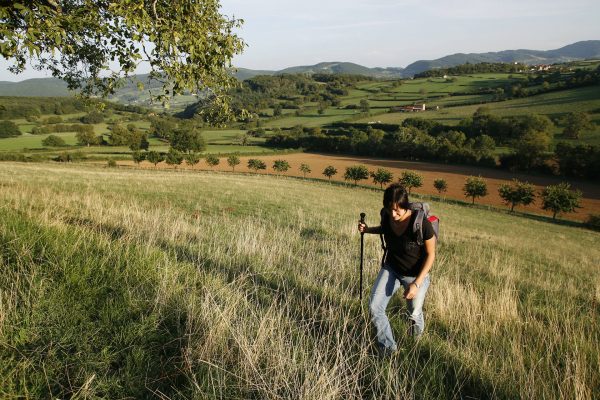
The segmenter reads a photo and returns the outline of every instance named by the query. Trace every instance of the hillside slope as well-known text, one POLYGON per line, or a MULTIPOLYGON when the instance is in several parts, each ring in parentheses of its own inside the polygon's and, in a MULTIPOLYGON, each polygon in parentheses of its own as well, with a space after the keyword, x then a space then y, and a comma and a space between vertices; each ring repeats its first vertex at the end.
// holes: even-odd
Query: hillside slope
MULTIPOLYGON (((431 205, 442 221, 440 245, 426 304, 427 333, 418 343, 402 335, 406 328, 400 294, 391 302, 391 319, 401 350, 390 359, 377 359, 365 304, 358 304, 359 236, 355 230, 359 212, 366 211, 368 224, 376 224, 382 192, 281 178, 248 175, 107 169, 73 165, 4 163, 0 175, 0 200, 0 264, 5 272, 0 275, 0 397, 64 398, 72 396, 110 398, 161 396, 167 398, 316 398, 320 399, 405 398, 591 398, 600 388, 597 321, 600 284, 598 233, 437 202, 431 205)), ((366 236, 365 298, 378 269, 380 251, 377 237, 366 236)))

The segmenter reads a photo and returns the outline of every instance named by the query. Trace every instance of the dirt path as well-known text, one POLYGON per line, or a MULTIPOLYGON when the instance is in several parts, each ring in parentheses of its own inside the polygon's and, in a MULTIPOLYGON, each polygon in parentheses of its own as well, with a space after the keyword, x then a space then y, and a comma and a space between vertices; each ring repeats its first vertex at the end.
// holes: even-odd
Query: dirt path
MULTIPOLYGON (((467 176, 480 176, 486 179, 488 186, 488 196, 475 201, 478 203, 499 206, 504 206, 498 194, 498 187, 502 184, 509 182, 514 178, 534 184, 538 190, 542 190, 546 185, 558 183, 565 180, 557 177, 530 175, 472 166, 447 165, 431 163, 391 160, 363 157, 308 153, 293 153, 295 154, 260 156, 240 156, 241 163, 236 168, 236 172, 252 172, 247 167, 247 159, 256 158, 264 161, 267 165, 267 170, 259 173, 264 174, 274 174, 272 166, 274 160, 281 159, 288 161, 291 167, 285 175, 292 176, 303 176, 299 168, 301 163, 307 163, 312 171, 306 177, 325 179, 321 172, 329 165, 333 166, 339 171, 331 180, 343 181, 343 177, 346 167, 358 164, 363 164, 371 170, 381 167, 389 169, 394 175, 394 181, 400 177, 402 171, 411 170, 419 172, 424 178, 424 186, 413 191, 417 193, 438 195, 433 186, 433 180, 442 178, 446 180, 448 185, 447 198, 466 200, 462 190, 465 180, 467 176)), ((584 220, 591 214, 600 214, 600 185, 589 182, 569 180, 573 188, 583 191, 582 206, 576 213, 565 215, 568 219, 584 220)), ((517 207, 518 210, 541 214, 552 215, 540 209, 541 200, 536 198, 536 203, 527 207, 517 207)), ((226 158, 222 158, 219 166, 212 168, 219 171, 232 171, 226 162, 226 158)), ((192 168, 198 170, 210 170, 204 161, 192 168)), ((147 168, 155 168, 145 161, 140 167, 147 168)), ((172 168, 164 163, 160 163, 158 168, 172 168)), ((188 165, 183 164, 177 169, 190 169, 188 165)), ((134 163, 122 161, 118 164, 131 165, 134 163)), ((360 182, 364 184, 372 184, 372 180, 360 182)))

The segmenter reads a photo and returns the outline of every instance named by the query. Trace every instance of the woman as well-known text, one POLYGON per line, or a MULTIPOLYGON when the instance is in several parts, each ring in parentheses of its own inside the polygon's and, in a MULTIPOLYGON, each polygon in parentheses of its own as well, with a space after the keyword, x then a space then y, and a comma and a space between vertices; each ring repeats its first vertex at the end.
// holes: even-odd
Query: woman
POLYGON ((383 202, 384 209, 381 226, 369 227, 365 224, 359 223, 358 228, 361 233, 383 234, 387 245, 387 253, 371 292, 370 305, 371 319, 376 328, 378 345, 383 353, 389 353, 398 349, 385 310, 392 296, 402 285, 407 305, 408 317, 411 322, 410 333, 418 337, 424 332, 424 318, 422 310, 426 293, 430 283, 429 272, 433 264, 435 257, 436 238, 431 223, 424 217, 422 225, 423 245, 418 245, 416 235, 412 228, 417 212, 411 211, 406 189, 401 184, 392 184, 384 191, 383 202))

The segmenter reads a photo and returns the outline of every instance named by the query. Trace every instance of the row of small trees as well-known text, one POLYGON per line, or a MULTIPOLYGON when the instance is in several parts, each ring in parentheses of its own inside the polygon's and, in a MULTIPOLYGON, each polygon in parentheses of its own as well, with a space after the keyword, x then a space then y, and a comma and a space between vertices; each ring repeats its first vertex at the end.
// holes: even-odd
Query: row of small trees
MULTIPOLYGON (((539 194, 542 201, 542 209, 551 211, 555 220, 557 213, 569 213, 580 207, 582 192, 571 190, 569 183, 564 182, 557 185, 549 185, 537 195, 535 188, 532 184, 515 179, 509 184, 501 184, 497 191, 506 205, 510 207, 511 212, 518 206, 527 206, 534 203, 539 194)), ((136 163, 146 160, 156 165, 164 161, 170 165, 179 166, 184 160, 190 167, 198 164, 202 158, 199 153, 183 153, 171 148, 167 154, 154 151, 144 152, 137 151, 133 152, 133 158, 136 163)), ((353 181, 355 186, 360 181, 372 178, 374 183, 382 188, 393 181, 393 173, 383 167, 371 172, 364 164, 345 167, 344 180, 353 181)), ((473 205, 477 199, 488 195, 488 187, 485 178, 472 176, 467 178, 463 186, 463 194, 472 200, 473 205)), ((413 171, 403 171, 398 181, 411 193, 412 189, 422 187, 424 181, 423 176, 413 171)), ((291 169, 289 162, 283 159, 273 160, 272 169, 277 173, 285 173, 291 169)), ((247 161, 247 168, 255 172, 267 169, 267 165, 263 160, 252 158, 247 161)), ((440 195, 448 191, 448 185, 446 179, 435 179, 433 185, 440 195)), ((220 159, 215 155, 209 154, 204 157, 206 164, 211 168, 220 164, 220 159)), ((238 155, 230 155, 226 160, 227 164, 234 171, 241 161, 238 155)), ((338 173, 337 169, 329 164, 322 172, 329 180, 338 173)), ((307 174, 312 172, 311 166, 303 162, 298 168, 305 178, 307 174)))
MULTIPOLYGON (((549 185, 539 193, 542 201, 542 209, 551 211, 555 220, 557 213, 565 213, 574 212, 576 208, 580 208, 581 192, 571 190, 569 183, 564 182, 557 185, 549 185)), ((527 206, 534 203, 537 196, 534 186, 529 183, 515 179, 509 184, 501 184, 497 191, 506 205, 513 211, 516 206, 527 206)), ((372 178, 374 183, 382 186, 393 181, 393 174, 384 168, 379 168, 375 171, 369 172, 365 166, 358 165, 347 168, 344 178, 348 180, 354 180, 355 184, 360 180, 372 178)), ((464 183, 463 190, 464 196, 472 199, 472 204, 476 203, 475 199, 487 196, 488 192, 487 182, 482 177, 468 177, 464 183)), ((423 177, 412 171, 404 171, 399 179, 400 183, 407 188, 410 193, 413 188, 423 187, 423 177)), ((441 194, 447 191, 448 185, 445 179, 435 179, 433 183, 434 188, 441 194)))

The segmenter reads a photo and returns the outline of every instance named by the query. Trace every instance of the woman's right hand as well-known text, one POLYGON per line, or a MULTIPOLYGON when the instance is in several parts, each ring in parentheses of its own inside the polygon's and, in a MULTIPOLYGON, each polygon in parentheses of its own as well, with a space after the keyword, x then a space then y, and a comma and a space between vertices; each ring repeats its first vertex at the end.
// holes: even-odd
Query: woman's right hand
POLYGON ((368 227, 365 223, 359 222, 358 227, 359 232, 362 234, 362 233, 366 233, 368 227))

